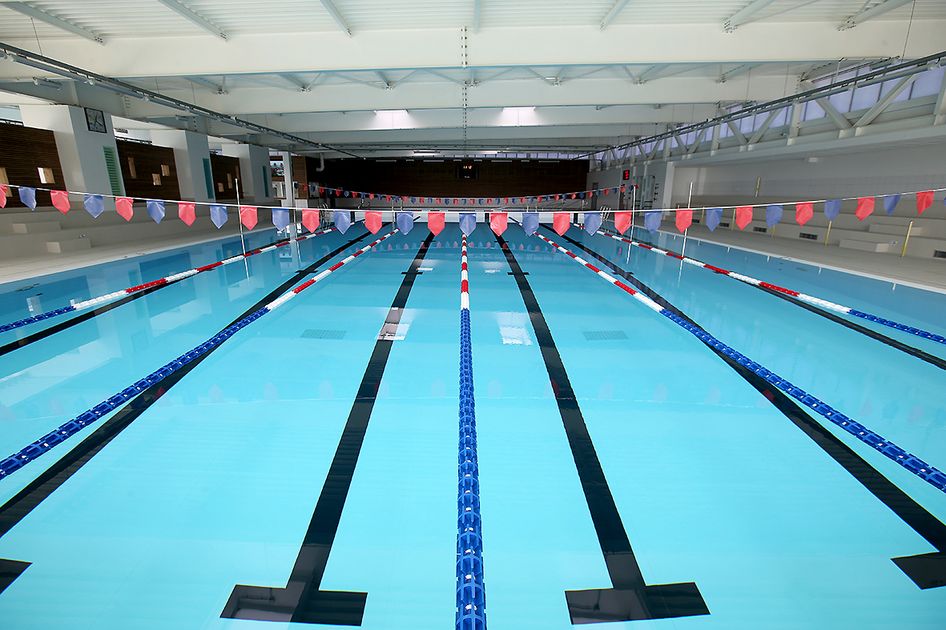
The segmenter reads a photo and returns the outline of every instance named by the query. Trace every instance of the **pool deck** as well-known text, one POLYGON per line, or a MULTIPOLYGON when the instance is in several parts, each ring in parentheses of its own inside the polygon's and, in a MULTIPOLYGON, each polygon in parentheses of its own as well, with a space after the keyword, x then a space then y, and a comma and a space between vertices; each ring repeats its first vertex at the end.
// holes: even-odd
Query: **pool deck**
MULTIPOLYGON (((692 226, 688 232, 688 238, 740 249, 763 255, 780 257, 789 260, 863 276, 888 282, 946 294, 946 260, 911 258, 888 254, 866 252, 791 239, 783 239, 721 228, 712 233, 703 226, 692 226)), ((668 235, 681 236, 676 230, 660 230, 668 235)), ((638 236, 646 235, 640 233, 635 231, 638 236)))

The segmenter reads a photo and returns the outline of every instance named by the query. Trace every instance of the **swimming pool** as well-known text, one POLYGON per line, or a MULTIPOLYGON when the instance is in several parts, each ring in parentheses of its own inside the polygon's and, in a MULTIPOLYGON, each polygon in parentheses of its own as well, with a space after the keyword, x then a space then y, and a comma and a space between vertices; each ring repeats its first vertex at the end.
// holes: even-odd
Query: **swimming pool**
MULTIPOLYGON (((453 223, 434 239, 420 225, 407 235, 397 234, 220 342, 212 350, 0 481, 0 556, 9 586, 0 594, 0 617, 9 628, 281 628, 296 622, 358 623, 366 629, 454 628, 457 590, 460 231, 453 223)), ((596 621, 613 628, 942 628, 946 613, 946 537, 944 492, 752 375, 739 371, 685 330, 514 225, 498 240, 482 223, 469 238, 469 299, 486 618, 491 629, 566 628, 596 621)), ((0 335, 0 456, 15 452, 375 240, 358 224, 343 235, 333 232, 176 282, 67 327, 68 314, 0 335), (17 347, 14 341, 55 326, 55 333, 17 347)), ((573 228, 562 239, 543 226, 538 232, 671 306, 715 337, 933 465, 946 466, 946 404, 941 367, 804 308, 718 274, 573 228)), ((945 296, 689 240, 685 251, 696 258, 942 334, 945 296)), ((237 238, 0 287, 0 323, 49 309, 238 254, 237 238)), ((860 320, 861 325, 942 360, 942 345, 860 320)), ((683 240, 663 233, 654 242, 679 252, 683 240)), ((273 241, 271 232, 250 235, 250 248, 273 241)))

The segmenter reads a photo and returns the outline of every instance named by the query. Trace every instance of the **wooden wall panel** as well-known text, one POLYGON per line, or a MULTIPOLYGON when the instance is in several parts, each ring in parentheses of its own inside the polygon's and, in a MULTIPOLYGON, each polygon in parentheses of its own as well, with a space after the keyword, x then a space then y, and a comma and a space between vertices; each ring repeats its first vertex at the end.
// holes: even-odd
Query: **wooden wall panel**
POLYGON ((523 196, 584 190, 589 166, 586 160, 537 161, 504 161, 488 160, 463 162, 450 160, 440 162, 416 160, 379 161, 371 160, 326 160, 326 170, 320 173, 315 171, 319 161, 309 157, 309 181, 316 181, 323 185, 361 191, 400 194, 415 196, 469 196, 473 197, 506 196, 523 196), (471 163, 476 171, 476 179, 461 179, 459 172, 462 163, 471 163))
POLYGON ((180 200, 180 191, 175 162, 173 149, 149 144, 120 140, 116 140, 120 166, 125 187, 126 195, 134 197, 180 200), (155 176, 158 176, 159 183, 155 183, 155 176), (134 165, 132 170, 132 160, 134 165))
MULTIPOLYGON (((234 157, 212 154, 210 155, 213 178, 215 198, 221 201, 235 201, 237 197, 237 191, 236 184, 240 176, 239 158, 234 157)), ((240 187, 241 199, 243 194, 243 187, 241 182, 240 187)))
MULTIPOLYGON (((0 123, 0 165, 6 172, 9 184, 60 189, 65 187, 63 175, 53 132, 46 130, 5 123, 0 123), (42 184, 40 178, 38 168, 47 168, 52 169, 55 184, 42 184)), ((23 207, 15 191, 11 189, 11 195, 8 201, 8 207, 23 207)), ((40 205, 50 205, 48 193, 39 192, 36 199, 40 205)))

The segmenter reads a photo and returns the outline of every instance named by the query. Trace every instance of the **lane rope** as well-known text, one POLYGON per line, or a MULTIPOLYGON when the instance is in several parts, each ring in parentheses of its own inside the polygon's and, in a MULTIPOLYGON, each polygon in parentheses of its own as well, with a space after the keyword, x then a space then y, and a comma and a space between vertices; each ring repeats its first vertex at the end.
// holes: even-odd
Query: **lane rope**
POLYGON ((926 339, 946 345, 946 336, 940 335, 878 316, 827 300, 757 279, 752 277, 715 266, 708 263, 648 244, 633 240, 600 229, 596 233, 654 253, 668 256, 694 266, 710 270, 718 274, 735 279, 746 284, 771 290, 793 297, 812 305, 839 313, 856 317, 870 321, 926 339))
POLYGON ((268 313, 282 306, 306 289, 319 282, 356 258, 372 249, 398 232, 396 227, 393 231, 366 245, 312 278, 296 286, 234 324, 222 330, 215 335, 116 394, 82 413, 15 453, 0 461, 0 479, 3 479, 117 408, 212 349, 218 346, 242 329, 268 313))
MULTIPOLYGON (((258 254, 274 250, 292 243, 293 239, 286 239, 221 260, 205 265, 170 275, 148 282, 77 302, 70 305, 42 313, 5 324, 0 325, 1 333, 65 314, 99 306, 114 299, 139 292, 154 287, 169 284, 201 273, 237 262, 258 254)), ((330 227, 299 237, 295 241, 301 241, 333 231, 335 227, 330 227)))
POLYGON ((456 630, 486 630, 485 596, 479 487, 471 335, 467 248, 467 236, 463 235, 461 247, 460 353, 459 406, 458 510, 457 571, 457 597, 456 630))
POLYGON ((828 420, 941 491, 946 492, 946 474, 835 409, 829 405, 725 344, 711 335, 701 327, 691 323, 663 307, 647 296, 637 291, 541 234, 535 233, 537 237, 624 291, 653 311, 666 317, 692 334, 706 344, 711 346, 742 365, 828 420))

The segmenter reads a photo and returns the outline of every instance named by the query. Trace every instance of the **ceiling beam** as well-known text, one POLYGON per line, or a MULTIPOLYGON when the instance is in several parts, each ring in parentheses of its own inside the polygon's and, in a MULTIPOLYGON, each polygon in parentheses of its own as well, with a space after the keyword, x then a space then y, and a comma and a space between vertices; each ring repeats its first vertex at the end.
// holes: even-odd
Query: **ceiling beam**
POLYGON ((203 77, 187 76, 186 79, 191 82, 197 85, 208 88, 220 95, 228 94, 224 84, 218 84, 211 80, 203 77))
POLYGON ((718 83, 724 83, 730 79, 747 73, 763 64, 759 63, 745 63, 747 64, 742 64, 728 71, 721 73, 718 79, 718 83))
POLYGON ((724 21, 724 30, 729 33, 733 32, 737 27, 751 22, 756 13, 774 2, 774 0, 754 0, 724 21))
POLYGON ((2 5, 9 9, 58 28, 72 33, 81 37, 100 44, 104 44, 104 40, 102 36, 96 33, 64 19, 39 9, 29 4, 22 2, 3 2, 2 5))
POLYGON ((842 24, 838 26, 838 30, 848 30, 862 23, 900 7, 913 1, 914 0, 886 0, 868 8, 866 6, 860 11, 846 18, 842 24))
POLYGON ((861 127, 869 125, 882 113, 886 110, 898 95, 911 85, 918 76, 915 74, 903 78, 884 96, 855 123, 854 127, 861 127))
POLYGON ((620 14, 628 2, 628 0, 615 0, 614 4, 611 7, 600 23, 600 29, 603 30, 620 14))
POLYGON ((666 78, 689 72, 695 69, 698 64, 655 64, 643 72, 638 77, 638 83, 641 84, 658 79, 666 78))
POLYGON ((296 75, 289 73, 280 73, 275 76, 277 76, 285 81, 295 88, 302 92, 309 92, 313 84, 318 78, 319 74, 313 81, 305 81, 296 75))
POLYGON ((335 5, 332 0, 320 0, 321 4, 333 19, 341 30, 345 32, 348 36, 352 36, 352 32, 350 27, 335 5))
POLYGON ((482 11, 482 0, 473 0, 473 12, 471 28, 472 28, 473 32, 477 32, 480 28, 482 11))
POLYGON ((221 28, 206 18, 197 13, 181 0, 158 0, 159 2, 201 28, 210 33, 226 41, 230 36, 221 28))

